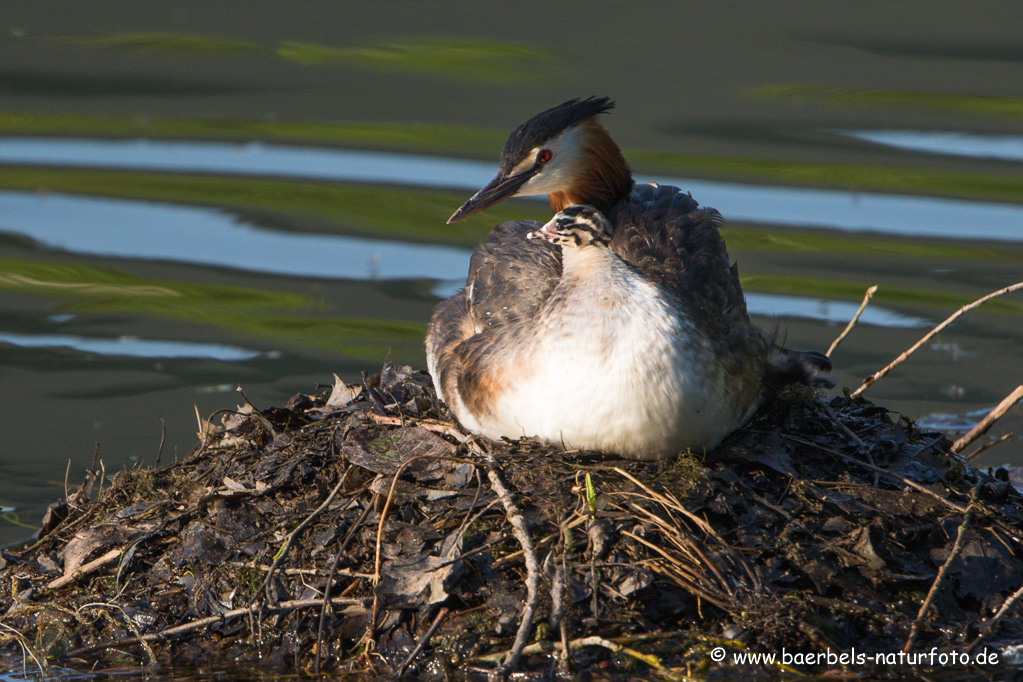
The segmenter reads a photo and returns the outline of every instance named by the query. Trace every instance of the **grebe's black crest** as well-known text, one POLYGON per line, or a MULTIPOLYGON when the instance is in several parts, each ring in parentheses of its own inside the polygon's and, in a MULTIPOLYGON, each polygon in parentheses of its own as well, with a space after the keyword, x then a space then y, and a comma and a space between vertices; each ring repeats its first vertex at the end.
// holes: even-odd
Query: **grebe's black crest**
POLYGON ((582 100, 575 98, 536 115, 520 126, 509 136, 502 153, 500 170, 507 172, 521 154, 540 146, 567 129, 595 116, 610 111, 616 104, 608 97, 591 97, 582 100))

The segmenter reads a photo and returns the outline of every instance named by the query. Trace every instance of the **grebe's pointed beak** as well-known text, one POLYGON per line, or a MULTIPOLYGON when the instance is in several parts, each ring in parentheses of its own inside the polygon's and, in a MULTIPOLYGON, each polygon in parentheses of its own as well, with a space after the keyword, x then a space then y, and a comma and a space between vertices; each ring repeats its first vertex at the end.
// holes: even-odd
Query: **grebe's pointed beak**
POLYGON ((466 202, 448 219, 447 223, 449 224, 480 212, 508 197, 515 195, 522 186, 535 175, 536 170, 532 169, 524 172, 509 176, 505 176, 499 173, 493 180, 480 190, 466 202))

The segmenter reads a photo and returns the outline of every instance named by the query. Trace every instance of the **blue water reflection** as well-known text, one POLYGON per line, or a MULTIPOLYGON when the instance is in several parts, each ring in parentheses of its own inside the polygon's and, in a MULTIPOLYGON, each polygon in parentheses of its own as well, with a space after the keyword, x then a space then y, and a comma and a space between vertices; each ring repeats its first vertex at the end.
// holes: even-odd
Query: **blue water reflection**
POLYGON ((1023 162, 1023 136, 1015 135, 980 135, 960 132, 897 130, 835 130, 836 133, 856 139, 905 150, 935 154, 1004 160, 1005 161, 1023 162))
POLYGON ((149 202, 51 194, 0 191, 0 231, 26 236, 47 247, 88 255, 134 259, 163 260, 291 276, 354 279, 451 278, 453 273, 466 271, 469 254, 467 250, 435 245, 414 244, 328 235, 277 232, 260 229, 223 210, 149 202))
POLYGON ((260 356, 275 357, 272 355, 229 345, 145 339, 130 337, 106 338, 97 338, 68 335, 38 334, 27 334, 0 332, 0 342, 24 348, 68 348, 85 353, 108 356, 119 356, 145 358, 205 358, 231 362, 250 360, 260 356))
MULTIPOLYGON (((275 232, 261 229, 224 210, 137 201, 0 191, 0 231, 26 236, 46 247, 95 256, 168 261, 300 277, 319 277, 331 279, 402 279, 421 278, 438 280, 433 293, 444 298, 463 285, 470 254, 468 250, 432 245, 404 243, 339 236, 275 232)), ((747 299, 750 312, 755 314, 845 322, 856 312, 857 304, 780 295, 748 294, 747 299)), ((880 326, 914 327, 926 324, 924 320, 895 313, 875 306, 867 310, 860 322, 880 326)))
MULTIPOLYGON (((155 141, 121 141, 65 139, 0 138, 0 163, 250 175, 457 189, 475 191, 492 177, 497 164, 409 155, 273 145, 155 141)), ((721 209, 728 220, 785 226, 830 228, 854 231, 870 231, 903 236, 1016 241, 1023 240, 1023 206, 929 197, 916 197, 864 192, 760 186, 680 178, 639 176, 638 181, 676 185, 692 192, 701 203, 721 209)))
POLYGON ((240 144, 207 142, 147 140, 96 140, 72 138, 0 138, 0 163, 221 174, 387 184, 440 188, 478 188, 491 179, 497 164, 402 154, 266 144, 258 142, 240 144))
MULTIPOLYGON (((773 294, 746 293, 747 307, 749 314, 783 318, 801 318, 819 320, 831 323, 844 325, 854 316, 859 307, 858 303, 773 294)), ((864 310, 857 324, 887 327, 914 328, 931 326, 932 322, 919 317, 901 314, 873 304, 864 310)))

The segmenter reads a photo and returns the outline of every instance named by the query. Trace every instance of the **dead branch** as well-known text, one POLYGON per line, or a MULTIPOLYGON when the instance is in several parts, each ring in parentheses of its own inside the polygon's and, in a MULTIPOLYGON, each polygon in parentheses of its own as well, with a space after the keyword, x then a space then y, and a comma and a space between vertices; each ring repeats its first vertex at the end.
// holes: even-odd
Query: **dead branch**
POLYGON ((952 445, 951 449, 957 453, 988 431, 993 424, 1018 402, 1023 398, 1023 383, 1017 387, 993 409, 975 426, 971 430, 952 445))
POLYGON ((560 628, 565 609, 564 599, 567 593, 566 582, 566 551, 562 551, 557 557, 552 553, 547 556, 552 557, 555 565, 551 582, 551 611, 549 619, 549 626, 552 631, 560 628))
POLYGON ((430 627, 420 640, 418 644, 405 660, 400 667, 397 674, 399 678, 403 676, 405 672, 415 659, 422 651, 449 612, 448 607, 442 607, 430 627))
POLYGON ((868 469, 889 477, 932 497, 946 505, 950 508, 965 515, 967 509, 915 482, 905 477, 897 475, 880 467, 867 463, 830 448, 793 436, 783 435, 784 439, 815 449, 848 462, 868 469))
POLYGON ((599 575, 596 566, 596 558, 594 549, 595 545, 593 535, 595 522, 592 516, 587 516, 587 534, 589 537, 590 550, 589 555, 589 562, 591 601, 591 614, 594 620, 599 620, 599 602, 600 586, 599 575))
MULTIPOLYGON (((407 466, 420 459, 428 458, 439 460, 477 465, 476 463, 462 458, 426 455, 418 455, 409 458, 400 465, 393 475, 388 494, 380 514, 376 538, 373 585, 378 585, 380 580, 381 555, 384 524, 394 496, 394 491, 401 474, 407 466)), ((377 478, 382 476, 378 474, 377 478)))
POLYGON ((656 545, 634 534, 625 531, 621 534, 638 542, 664 557, 672 568, 681 569, 676 572, 670 571, 656 562, 649 562, 652 568, 671 577, 677 583, 696 596, 703 599, 727 612, 731 612, 731 608, 723 601, 709 594, 697 586, 694 581, 695 576, 684 571, 678 564, 675 558, 656 545))
POLYGON ((941 567, 913 623, 902 651, 907 654, 912 648, 920 629, 924 623, 924 618, 934 599, 952 563, 962 551, 965 535, 974 515, 975 508, 974 504, 983 480, 979 479, 971 494, 970 504, 959 527, 953 547, 949 555, 941 567))
MULTIPOLYGON (((286 569, 278 569, 278 573, 289 575, 299 575, 321 577, 326 577, 330 573, 316 569, 288 568, 286 569)), ((261 571, 267 571, 271 570, 271 566, 263 564, 254 564, 250 562, 234 561, 226 561, 225 565, 261 571)), ((353 571, 349 569, 338 569, 335 574, 343 577, 366 578, 372 578, 373 574, 353 571)))
MULTIPOLYGON (((522 549, 510 553, 494 561, 493 568, 502 568, 515 561, 523 557, 525 553, 522 549)), ((559 533, 552 533, 534 542, 534 549, 538 549, 544 547, 553 541, 558 538, 559 533)), ((584 520, 582 516, 574 522, 569 524, 567 528, 573 528, 584 520)))
POLYGON ((853 317, 841 333, 832 343, 824 355, 830 357, 832 353, 848 334, 858 321, 865 308, 872 297, 878 289, 877 284, 868 288, 862 302, 853 317))
MULTIPOLYGON (((597 636, 589 636, 568 642, 568 649, 577 650, 585 647, 598 646, 605 648, 617 654, 625 654, 642 662, 662 673, 668 673, 667 669, 657 657, 639 652, 607 639, 597 636)), ((523 648, 522 654, 530 655, 540 653, 551 653, 555 651, 563 651, 565 647, 562 642, 541 641, 523 648)), ((470 659, 473 662, 481 662, 498 663, 508 652, 499 652, 470 659)))
MULTIPOLYGON (((843 422, 839 419, 837 415, 827 402, 822 401, 821 404, 830 419, 844 431, 849 436, 855 441, 871 465, 876 465, 871 452, 871 448, 854 432, 843 422)), ((875 470, 874 475, 874 486, 877 487, 879 480, 879 474, 875 470)))
POLYGON ((100 602, 83 605, 76 610, 79 612, 79 618, 81 612, 87 609, 100 609, 104 617, 115 626, 119 625, 118 620, 110 615, 109 610, 115 610, 120 613, 123 624, 129 628, 145 651, 149 662, 147 667, 156 668, 158 664, 156 654, 149 642, 145 640, 139 629, 137 624, 122 607, 116 604, 100 602))
POLYGON ((975 640, 968 645, 965 653, 970 653, 990 634, 994 632, 995 628, 1004 615, 1008 612, 1023 595, 1023 585, 1014 593, 1008 597, 989 623, 984 628, 975 640))
POLYGON ((970 453, 964 456, 964 459, 969 462, 992 447, 1010 438, 1016 434, 1013 432, 1007 432, 991 442, 985 443, 980 446, 970 453))
MULTIPOLYGON (((678 583, 698 596, 730 612, 734 607, 727 605, 727 600, 732 600, 735 596, 728 582, 715 562, 710 560, 693 541, 679 533, 677 527, 669 527, 661 517, 638 505, 632 505, 632 512, 644 514, 649 522, 659 527, 662 533, 688 560, 695 567, 706 567, 712 572, 720 588, 714 587, 711 580, 678 562, 677 558, 670 555, 661 548, 648 543, 637 537, 635 539, 661 554, 669 561, 671 571, 661 570, 678 583), (711 594, 706 590, 712 590, 715 594, 711 594)), ((669 514, 674 510, 692 522, 708 537, 714 539, 750 575, 754 575, 743 558, 734 551, 706 521, 688 510, 671 493, 659 494, 622 469, 615 470, 641 488, 649 496, 645 498, 635 493, 621 492, 617 494, 628 497, 633 496, 651 500, 661 505, 669 514)), ((652 564, 656 570, 658 564, 652 564)))
POLYGON ((492 454, 487 453, 488 476, 492 487, 501 500, 514 533, 523 550, 527 572, 526 587, 527 592, 521 621, 514 644, 501 665, 502 670, 513 670, 517 664, 531 630, 533 618, 539 599, 538 593, 541 571, 532 539, 521 514, 499 476, 495 459, 492 454))
POLYGON ((987 295, 961 308, 933 329, 910 348, 902 353, 888 365, 866 379, 861 386, 850 394, 850 398, 855 398, 898 365, 904 361, 921 346, 963 314, 983 304, 992 299, 1010 292, 1023 288, 1023 282, 1019 282, 987 295))
POLYGON ((89 574, 108 564, 117 561, 126 549, 121 548, 109 551, 101 557, 81 566, 71 573, 56 579, 47 584, 46 588, 51 590, 60 588, 70 583, 75 581, 81 577, 89 574))
POLYGON ((399 418, 385 415, 379 415, 371 411, 367 411, 366 415, 370 420, 382 425, 399 426, 407 426, 417 425, 423 428, 439 434, 450 436, 458 442, 463 444, 467 442, 469 438, 452 425, 439 422, 434 420, 416 419, 418 420, 409 419, 403 420, 399 418))
POLYGON ((707 535, 721 540, 712 527, 703 519, 689 511, 679 504, 677 499, 656 493, 652 489, 624 470, 618 467, 613 467, 615 471, 629 480, 645 491, 651 498, 656 501, 666 508, 676 509, 690 520, 707 535))
POLYGON ((272 601, 272 596, 269 590, 269 586, 275 572, 287 554, 295 538, 311 524, 313 520, 329 506, 341 489, 346 481, 351 468, 349 467, 326 499, 312 512, 289 534, 282 546, 278 551, 262 584, 253 594, 249 602, 249 607, 253 604, 261 592, 266 591, 268 600, 272 601))
MULTIPOLYGON (((323 602, 319 616, 316 644, 316 653, 314 661, 314 671, 319 675, 321 655, 323 648, 322 644, 326 620, 326 614, 330 601, 330 593, 334 583, 335 577, 339 572, 338 566, 343 555, 356 533, 357 529, 361 527, 372 508, 372 504, 367 504, 357 521, 353 525, 335 555, 323 592, 323 602)), ((357 584, 363 578, 376 579, 374 574, 359 574, 352 585, 357 584)), ((348 592, 347 587, 342 596, 348 592)), ((341 569, 343 576, 345 569, 341 569)))
POLYGON ((155 467, 159 467, 160 465, 166 438, 166 423, 164 419, 160 416, 159 418, 161 422, 162 429, 161 430, 161 437, 156 458, 155 467))
MULTIPOLYGON (((229 619, 253 613, 252 606, 228 611, 218 616, 212 616, 144 635, 140 638, 136 637, 124 638, 119 640, 98 643, 76 649, 65 653, 63 658, 73 658, 89 653, 105 649, 140 644, 142 640, 150 642, 183 634, 215 624, 225 622, 229 619)), ((281 602, 275 605, 261 605, 259 609, 271 611, 288 611, 321 606, 324 600, 318 599, 311 600, 293 600, 281 602)), ((368 606, 371 600, 367 599, 339 598, 331 598, 330 603, 340 605, 355 605, 368 606)))
MULTIPOLYGON (((420 459, 431 457, 428 455, 412 456, 400 465, 393 475, 386 500, 380 514, 376 537, 373 584, 375 588, 380 582, 383 531, 389 509, 394 498, 394 492, 401 474, 407 466, 420 459)), ((373 635, 376 631, 379 608, 379 598, 373 597, 373 610, 366 633, 362 640, 368 647, 373 646, 374 640, 373 635)), ((432 457, 434 459, 453 461, 462 463, 467 461, 463 459, 447 457, 432 457)), ((363 385, 368 394, 372 395, 369 387, 365 380, 366 376, 364 371, 363 376, 364 380, 363 385)), ((382 474, 378 474, 375 480, 380 478, 382 474)))

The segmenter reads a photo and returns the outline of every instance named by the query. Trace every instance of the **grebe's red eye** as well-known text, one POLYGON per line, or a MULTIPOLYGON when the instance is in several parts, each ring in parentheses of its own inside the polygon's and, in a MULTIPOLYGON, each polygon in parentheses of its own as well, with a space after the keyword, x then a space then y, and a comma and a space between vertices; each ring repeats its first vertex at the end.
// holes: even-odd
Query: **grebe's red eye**
POLYGON ((538 152, 536 159, 537 164, 545 164, 550 161, 553 155, 549 149, 543 149, 538 152))

